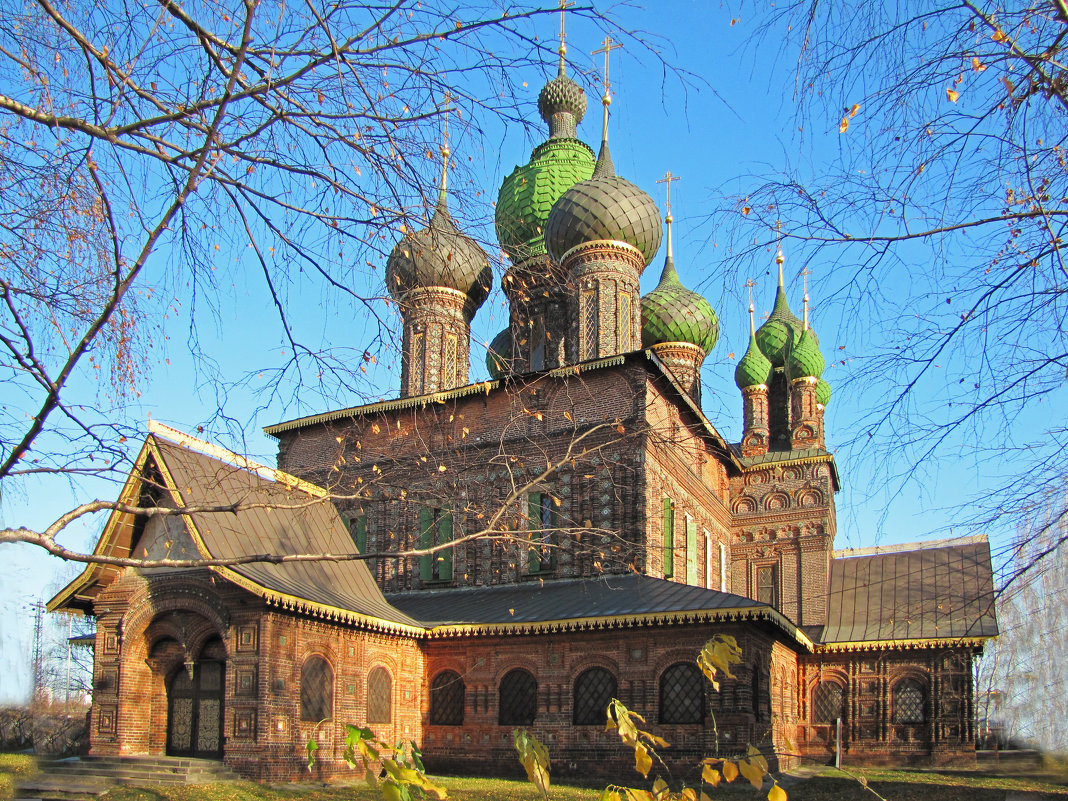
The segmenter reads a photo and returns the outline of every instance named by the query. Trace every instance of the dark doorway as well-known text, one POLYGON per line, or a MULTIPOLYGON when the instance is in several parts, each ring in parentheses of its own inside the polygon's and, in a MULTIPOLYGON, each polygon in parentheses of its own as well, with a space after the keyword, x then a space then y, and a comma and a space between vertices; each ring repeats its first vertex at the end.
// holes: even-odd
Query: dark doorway
POLYGON ((223 741, 222 734, 225 674, 225 661, 215 657, 216 648, 204 648, 201 659, 193 663, 191 675, 185 664, 172 676, 168 686, 168 722, 166 751, 168 755, 216 759, 223 756, 223 741))

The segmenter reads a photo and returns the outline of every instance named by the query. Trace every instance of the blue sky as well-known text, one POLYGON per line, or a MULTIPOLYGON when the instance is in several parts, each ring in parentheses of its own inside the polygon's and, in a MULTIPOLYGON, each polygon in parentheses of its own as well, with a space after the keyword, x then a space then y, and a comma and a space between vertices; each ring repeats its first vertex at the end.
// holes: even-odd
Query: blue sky
MULTIPOLYGON (((663 184, 656 183, 668 170, 682 178, 672 188, 676 265, 685 284, 707 295, 721 319, 721 338, 704 369, 706 415, 731 441, 740 438, 741 400, 732 378, 736 360, 745 351, 748 332, 744 278, 755 278, 757 315, 770 310, 774 289, 774 250, 769 246, 744 277, 727 267, 726 236, 708 220, 755 176, 789 167, 812 172, 837 155, 840 143, 837 114, 798 135, 792 85, 795 56, 770 29, 754 44, 754 21, 725 6, 675 0, 647 8, 621 7, 617 15, 626 27, 647 32, 668 63, 696 77, 685 82, 663 71, 652 55, 633 45, 613 53, 611 147, 617 172, 643 188, 664 207, 663 184)), ((901 485, 885 476, 910 472, 915 465, 873 458, 861 447, 836 452, 844 487, 838 498, 838 548, 909 542, 949 533, 960 514, 957 505, 991 478, 996 467, 984 462, 960 462, 949 454, 924 467, 922 481, 901 485)), ((275 442, 261 433, 262 426, 324 409, 314 403, 275 404, 255 413, 262 400, 255 392, 232 392, 226 408, 237 427, 211 422, 218 405, 213 378, 188 357, 188 298, 180 284, 170 287, 178 301, 159 324, 143 394, 127 411, 140 419, 153 418, 194 434, 204 424, 209 438, 271 464, 275 442)), ((875 333, 864 329, 861 309, 821 299, 821 290, 833 295, 835 272, 842 265, 803 261, 786 242, 786 270, 790 304, 801 313, 801 267, 812 271, 812 320, 829 363, 825 377, 836 390, 827 412, 828 445, 834 450, 860 433, 857 422, 878 386, 839 391, 839 378, 855 374, 875 333)), ((270 303, 245 252, 220 253, 219 294, 214 320, 198 327, 201 348, 217 360, 220 373, 233 376, 256 365, 273 365, 288 352, 281 331, 269 313, 270 303)), ((23 697, 29 689, 30 619, 18 610, 57 589, 58 575, 71 569, 28 546, 0 546, 7 567, 0 580, 0 703, 23 697)), ((489 126, 478 136, 461 130, 452 143, 455 158, 466 160, 472 186, 459 185, 451 203, 460 218, 483 225, 471 232, 492 241, 492 200, 503 177, 526 158, 536 141, 517 129, 489 126)), ((299 281, 287 289, 287 304, 307 336, 360 351, 376 329, 351 301, 299 281)), ((3 523, 43 526, 73 503, 95 497, 114 498, 118 487, 101 482, 76 486, 41 480, 0 499, 3 523)), ((471 380, 486 378, 484 346, 507 322, 507 306, 498 287, 473 321, 471 380)), ((591 54, 604 34, 578 20, 568 27, 569 60, 577 68, 592 70, 601 65, 591 54)), ((399 382, 398 354, 387 349, 369 369, 381 397, 395 396, 399 382)), ((543 73, 525 77, 525 106, 530 120, 537 122, 536 96, 556 67, 548 58, 543 73)), ((596 149, 600 128, 600 107, 591 91, 589 109, 578 135, 596 149)), ((66 536, 66 545, 89 549, 104 522, 102 517, 66 536)), ((382 263, 373 271, 354 269, 352 278, 376 293, 382 263)), ((660 253, 642 278, 643 293, 656 285, 664 258, 660 253)), ((159 251, 146 272, 149 283, 166 270, 167 252, 159 251)), ((556 25, 545 20, 538 28, 544 38, 555 39, 556 25)), ((902 276, 901 297, 910 291, 908 276, 902 276)), ((355 396, 341 405, 357 405, 367 399, 355 396)), ((1004 540, 1011 530, 990 533, 1004 540)))

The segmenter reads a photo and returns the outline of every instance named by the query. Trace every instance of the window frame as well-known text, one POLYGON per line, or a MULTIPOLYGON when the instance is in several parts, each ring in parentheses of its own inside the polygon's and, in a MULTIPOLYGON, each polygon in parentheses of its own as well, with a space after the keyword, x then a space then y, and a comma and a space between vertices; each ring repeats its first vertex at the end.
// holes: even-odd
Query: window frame
POLYGON ((700 670, 694 662, 680 661, 668 666, 661 674, 658 683, 658 720, 660 724, 671 725, 704 724, 707 713, 707 699, 705 679, 700 670), (671 704, 678 706, 677 702, 665 703, 669 690, 666 684, 667 680, 674 679, 676 675, 683 673, 687 674, 684 681, 698 690, 698 698, 696 706, 696 716, 674 715, 668 715, 671 704))
POLYGON ((392 673, 385 667, 380 665, 373 668, 367 675, 366 685, 367 691, 366 719, 367 724, 392 724, 393 680, 392 673), (384 676, 384 684, 380 683, 384 676))
POLYGON ((513 668, 503 676, 498 686, 497 698, 498 702, 498 725, 515 726, 530 726, 536 721, 538 710, 538 682, 533 673, 525 668, 513 668), (521 691, 523 693, 525 704, 521 709, 517 705, 505 704, 506 693, 509 700, 518 698, 521 691))
POLYGON ((428 717, 428 725, 455 726, 462 726, 464 722, 466 697, 466 686, 461 675, 456 670, 446 669, 437 673, 431 681, 429 688, 429 697, 430 701, 428 717), (453 713, 458 710, 458 716, 453 713))
POLYGON ((333 719, 334 701, 334 671, 328 660, 319 654, 312 654, 306 658, 301 667, 300 682, 300 721, 305 722, 318 723, 323 720, 333 719), (316 674, 312 675, 312 669, 316 669, 316 674))
POLYGON ((593 666, 581 672, 575 679, 572 686, 572 723, 577 726, 594 725, 604 725, 607 718, 607 704, 618 694, 618 679, 612 671, 602 666, 593 666), (587 687, 600 673, 606 675, 610 682, 604 686, 612 688, 607 694, 607 698, 593 698, 580 698, 580 692, 591 692, 587 687))

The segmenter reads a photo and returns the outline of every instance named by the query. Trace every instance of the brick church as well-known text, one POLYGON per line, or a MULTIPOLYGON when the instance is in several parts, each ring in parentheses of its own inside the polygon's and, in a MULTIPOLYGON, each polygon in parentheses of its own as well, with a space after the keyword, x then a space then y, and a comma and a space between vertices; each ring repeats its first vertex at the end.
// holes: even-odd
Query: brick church
POLYGON ((97 618, 91 736, 94 755, 169 754, 216 758, 250 778, 285 779, 306 776, 304 744, 314 731, 320 744, 317 777, 348 771, 341 758, 345 723, 367 725, 386 741, 415 740, 430 770, 515 773, 512 729, 525 726, 550 747, 554 776, 628 778, 633 758, 603 728, 608 699, 620 698, 673 745, 666 754, 680 766, 756 744, 781 764, 830 760, 838 747, 846 763, 967 764, 974 761, 973 661, 996 630, 989 545, 984 537, 847 551, 835 550, 837 467, 826 445, 824 414, 831 393, 805 295, 800 319, 789 306, 781 252, 773 312, 758 328, 750 315, 749 345, 735 372, 744 424, 741 443, 727 442, 701 410, 701 365, 718 340, 719 322, 707 299, 683 286, 673 264, 671 224, 646 192, 616 174, 609 153, 607 100, 599 155, 576 136, 588 100, 566 73, 562 47, 559 74, 544 87, 537 103, 550 135, 502 182, 496 209, 497 236, 511 263, 500 282, 510 305, 509 325, 489 347, 490 381, 469 381, 470 322, 492 287, 489 259, 449 216, 444 155, 439 198, 426 227, 401 238, 384 271, 403 324, 400 397, 280 423, 265 430, 278 441, 278 468, 259 465, 163 426, 153 425, 119 500, 135 507, 193 510, 184 515, 113 513, 95 550, 101 554, 229 560, 252 554, 367 554, 362 560, 239 562, 193 569, 88 567, 49 606, 97 618), (714 633, 736 636, 745 660, 715 693, 697 670, 695 654, 714 633), (662 248, 666 244, 658 286, 641 297, 638 280, 662 248))

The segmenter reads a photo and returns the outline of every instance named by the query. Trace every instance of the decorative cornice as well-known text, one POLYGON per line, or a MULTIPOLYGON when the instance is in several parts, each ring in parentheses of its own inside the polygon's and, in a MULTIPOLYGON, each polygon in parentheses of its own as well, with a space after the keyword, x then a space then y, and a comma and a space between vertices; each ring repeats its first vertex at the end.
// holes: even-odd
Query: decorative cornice
POLYGON ((991 636, 984 637, 957 637, 880 640, 849 642, 817 643, 815 647, 815 653, 851 651, 897 650, 910 650, 934 648, 961 647, 971 647, 982 648, 987 641, 994 638, 991 636))
POLYGON ((605 630, 670 625, 701 624, 712 622, 766 622, 780 629, 806 650, 812 652, 816 645, 803 632, 780 613, 769 607, 758 606, 727 609, 691 610, 597 617, 574 618, 546 621, 467 624, 445 624, 428 629, 426 633, 429 638, 440 638, 470 636, 499 636, 605 630))
POLYGON ((570 269, 573 261, 580 258, 584 261, 593 259, 602 254, 612 254, 626 259, 640 265, 637 272, 641 273, 645 266, 645 258, 639 249, 625 242, 613 240, 591 240, 572 247, 561 256, 560 263, 570 269))

